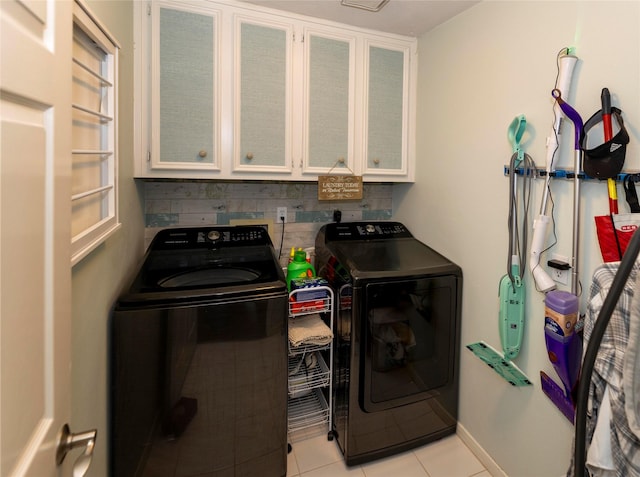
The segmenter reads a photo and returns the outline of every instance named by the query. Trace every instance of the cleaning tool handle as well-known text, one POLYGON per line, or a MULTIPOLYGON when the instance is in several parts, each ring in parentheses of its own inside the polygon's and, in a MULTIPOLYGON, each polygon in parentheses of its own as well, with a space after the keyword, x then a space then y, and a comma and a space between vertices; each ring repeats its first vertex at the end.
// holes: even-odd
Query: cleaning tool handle
POLYGON ((525 115, 520 115, 515 117, 508 129, 508 137, 510 142, 512 146, 513 153, 517 154, 516 167, 523 160, 524 156, 524 152, 520 144, 525 131, 527 126, 526 119, 525 115))
MULTIPOLYGON (((569 98, 569 90, 574 70, 578 60, 577 56, 569 55, 562 55, 559 59, 559 70, 556 88, 565 98, 569 98)), ((554 131, 554 135, 559 136, 561 133, 561 123, 562 115, 558 109, 561 106, 558 104, 554 104, 554 108, 556 113, 553 127, 554 131)))
POLYGON ((613 136, 612 132, 611 113, 611 101, 610 94, 608 88, 603 88, 601 94, 601 99, 602 117, 604 129, 604 136, 605 142, 611 140, 613 136))
POLYGON ((540 255, 542 254, 547 231, 551 218, 546 215, 540 215, 534 221, 529 266, 538 290, 545 293, 556 288, 556 284, 553 280, 540 264, 540 255))
MULTIPOLYGON (((603 88, 601 94, 601 103, 604 137, 605 142, 610 141, 613 137, 613 133, 611 119, 611 100, 608 88, 603 88)), ((609 210, 611 214, 617 214, 618 212, 617 189, 615 180, 611 178, 607 179, 609 206, 609 210)))
MULTIPOLYGON (((546 142, 546 169, 547 173, 554 171, 554 158, 559 145, 559 138, 561 135, 561 128, 562 116, 560 106, 554 101, 554 121, 551 133, 546 142)), ((556 89, 560 90, 565 97, 569 98, 569 92, 574 70, 578 60, 576 56, 566 54, 559 57, 558 62, 558 78, 556 84, 556 89)))
MULTIPOLYGON (((574 126, 574 150, 580 150, 580 140, 582 135, 583 125, 583 121, 581 117, 577 111, 570 105, 563 100, 561 95, 561 91, 557 89, 552 90, 552 95, 556 100, 559 105, 563 113, 573 122, 574 126)), ((580 171, 576 171, 576 175, 577 173, 580 171)))
POLYGON ((619 210, 618 209, 617 190, 616 183, 614 179, 609 178, 607 180, 609 200, 609 209, 611 214, 618 214, 619 210))

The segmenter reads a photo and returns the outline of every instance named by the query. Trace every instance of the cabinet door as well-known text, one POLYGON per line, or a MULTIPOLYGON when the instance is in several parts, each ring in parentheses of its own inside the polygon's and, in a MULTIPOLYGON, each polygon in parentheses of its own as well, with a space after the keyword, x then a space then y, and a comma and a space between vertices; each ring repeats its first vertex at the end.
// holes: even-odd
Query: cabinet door
POLYGON ((235 71, 236 85, 235 104, 234 171, 291 172, 291 60, 293 29, 291 25, 252 19, 237 15, 235 23, 235 71))
POLYGON ((386 46, 382 47, 368 42, 365 52, 365 73, 367 77, 366 85, 364 141, 365 161, 363 173, 375 175, 407 175, 408 84, 408 69, 409 53, 408 48, 393 49, 386 46))
POLYGON ((351 37, 340 37, 307 30, 304 35, 305 67, 304 119, 305 118, 303 154, 304 172, 315 173, 325 173, 330 170, 334 173, 349 172, 353 173, 354 149, 353 144, 354 130, 354 89, 355 73, 354 50, 355 40, 351 37))
POLYGON ((174 3, 154 3, 152 17, 152 100, 151 161, 153 169, 201 169, 214 170, 219 169, 219 99, 218 94, 219 80, 217 64, 218 40, 218 12, 209 10, 198 10, 193 6, 178 6, 174 3))

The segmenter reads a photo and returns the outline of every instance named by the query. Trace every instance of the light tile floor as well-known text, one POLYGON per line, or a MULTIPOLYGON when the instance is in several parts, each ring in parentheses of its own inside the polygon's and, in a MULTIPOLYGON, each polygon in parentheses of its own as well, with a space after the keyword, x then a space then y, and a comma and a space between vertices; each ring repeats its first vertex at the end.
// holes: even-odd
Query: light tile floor
POLYGON ((288 456, 288 466, 287 477, 387 477, 391 476, 418 477, 492 477, 482 464, 456 435, 449 436, 433 443, 393 456, 357 466, 347 467, 344 461, 336 441, 328 441, 326 434, 292 442, 292 451, 288 456))

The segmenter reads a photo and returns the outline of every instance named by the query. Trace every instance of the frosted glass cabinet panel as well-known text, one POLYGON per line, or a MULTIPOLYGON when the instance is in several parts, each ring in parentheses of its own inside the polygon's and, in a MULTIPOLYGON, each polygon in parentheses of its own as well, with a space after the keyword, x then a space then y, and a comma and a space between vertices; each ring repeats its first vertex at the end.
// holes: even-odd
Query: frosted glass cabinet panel
POLYGON ((406 166, 404 147, 407 109, 406 96, 406 58, 407 54, 405 50, 396 50, 370 45, 368 49, 368 86, 366 124, 366 157, 365 172, 371 173, 397 171, 403 171, 406 166))
POLYGON ((353 167, 353 126, 354 102, 353 39, 336 39, 309 32, 305 34, 306 74, 306 117, 305 170, 318 173, 318 168, 325 172, 333 168, 332 173, 349 172, 353 167))
POLYGON ((239 54, 236 58, 236 76, 239 89, 236 102, 237 125, 235 139, 235 170, 262 170, 274 172, 291 172, 290 133, 290 80, 291 64, 290 57, 292 33, 290 27, 270 24, 258 24, 239 17, 236 26, 236 39, 239 43, 239 54))
POLYGON ((154 20, 154 41, 157 46, 153 60, 153 94, 152 109, 157 108, 157 117, 152 130, 152 140, 156 146, 152 148, 152 162, 154 168, 194 168, 219 169, 218 158, 219 141, 217 86, 219 82, 217 74, 216 42, 217 16, 214 12, 201 13, 160 6, 156 2, 154 20))
POLYGON ((134 24, 134 48, 135 142, 135 178, 313 181, 327 173, 361 175, 364 181, 410 182, 414 180, 415 144, 415 96, 417 84, 417 39, 371 31, 265 8, 245 2, 222 0, 147 0, 133 2, 134 24))

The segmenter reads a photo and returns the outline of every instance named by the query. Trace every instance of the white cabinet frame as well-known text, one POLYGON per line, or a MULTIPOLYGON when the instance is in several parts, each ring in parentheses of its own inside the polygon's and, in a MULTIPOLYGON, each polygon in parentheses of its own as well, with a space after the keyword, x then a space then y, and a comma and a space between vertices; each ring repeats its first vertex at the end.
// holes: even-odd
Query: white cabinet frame
POLYGON ((417 39, 373 31, 230 0, 152 0, 144 2, 134 2, 135 80, 135 178, 315 181, 322 173, 363 175, 364 181, 381 182, 412 182, 414 178, 415 154, 415 103, 417 80, 417 39), (174 164, 157 161, 159 145, 157 130, 160 118, 157 109, 158 97, 149 93, 149 87, 158 73, 157 58, 151 34, 153 17, 156 4, 185 9, 189 11, 218 12, 216 34, 217 49, 216 122, 217 146, 215 166, 178 162, 174 164), (286 112, 285 156, 281 164, 251 164, 241 157, 240 145, 239 76, 240 26, 242 22, 285 29, 287 33, 286 112), (314 165, 308 154, 309 140, 308 118, 309 70, 309 53, 305 39, 309 34, 349 42, 352 56, 349 63, 349 151, 343 162, 326 167, 314 165), (368 45, 404 51, 402 164, 399 168, 369 167, 366 162, 367 140, 366 136, 368 45), (149 55, 153 55, 154 68, 147 67, 149 55))

